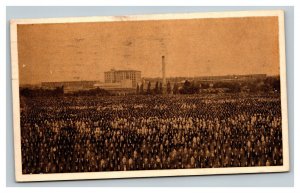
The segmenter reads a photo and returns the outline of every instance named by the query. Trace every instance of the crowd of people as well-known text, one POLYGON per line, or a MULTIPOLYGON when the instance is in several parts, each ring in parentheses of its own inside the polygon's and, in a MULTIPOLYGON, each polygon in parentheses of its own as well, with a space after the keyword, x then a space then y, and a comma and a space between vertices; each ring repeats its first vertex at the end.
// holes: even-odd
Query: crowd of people
POLYGON ((176 95, 132 96, 86 97, 65 96, 48 98, 44 97, 29 98, 21 97, 21 133, 22 169, 24 174, 49 173, 115 171, 172 169, 201 168, 242 167, 283 165, 280 95, 238 95, 226 94, 204 96, 198 95, 176 95))

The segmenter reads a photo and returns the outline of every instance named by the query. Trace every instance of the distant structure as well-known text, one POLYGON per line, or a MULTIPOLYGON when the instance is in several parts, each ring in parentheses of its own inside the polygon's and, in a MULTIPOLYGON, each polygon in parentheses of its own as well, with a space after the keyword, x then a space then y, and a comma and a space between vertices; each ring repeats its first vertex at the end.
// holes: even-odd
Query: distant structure
POLYGON ((119 70, 111 69, 110 71, 104 72, 104 77, 105 81, 104 81, 106 84, 111 83, 118 83, 125 84, 125 82, 130 84, 132 88, 134 88, 138 85, 137 84, 141 82, 141 71, 133 70, 119 70))
POLYGON ((162 56, 162 81, 163 87, 166 87, 166 67, 165 60, 165 56, 162 56))
POLYGON ((133 70, 116 70, 112 69, 111 71, 105 72, 104 73, 104 77, 105 81, 103 82, 97 80, 97 81, 73 81, 51 82, 43 82, 41 83, 41 87, 47 89, 51 89, 59 87, 63 87, 64 93, 73 93, 77 91, 84 90, 88 90, 98 88, 104 89, 111 92, 111 93, 120 94, 134 93, 136 90, 137 85, 141 83, 141 71, 133 70))
POLYGON ((244 75, 233 75, 215 76, 208 76, 194 77, 193 80, 201 82, 209 82, 226 81, 247 81, 257 79, 264 79, 268 76, 265 74, 248 74, 244 75))
POLYGON ((42 82, 41 84, 42 88, 51 89, 59 87, 63 87, 65 93, 69 93, 74 92, 80 90, 86 90, 94 88, 94 84, 98 83, 96 82, 98 81, 63 81, 61 82, 42 82))
POLYGON ((163 94, 166 94, 166 89, 167 85, 166 80, 166 69, 165 56, 162 56, 162 90, 163 94))
MULTIPOLYGON (((216 82, 245 82, 257 80, 263 80, 265 79, 269 76, 265 74, 246 74, 244 75, 233 75, 213 76, 208 76, 188 77, 183 77, 185 76, 179 77, 167 77, 166 80, 167 83, 170 84, 171 88, 173 88, 175 83, 177 84, 179 88, 182 87, 186 80, 190 81, 194 81, 200 84, 208 84, 213 86, 216 82)), ((162 81, 162 77, 144 77, 143 80, 148 84, 150 81, 151 89, 155 89, 155 84, 162 81)), ((166 88, 163 87, 163 94, 166 93, 166 88)))

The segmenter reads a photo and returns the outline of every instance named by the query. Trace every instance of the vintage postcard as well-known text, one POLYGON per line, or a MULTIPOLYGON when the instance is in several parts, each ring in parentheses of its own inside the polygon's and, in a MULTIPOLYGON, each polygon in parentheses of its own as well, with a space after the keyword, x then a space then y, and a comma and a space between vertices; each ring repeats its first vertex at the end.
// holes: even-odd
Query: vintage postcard
POLYGON ((288 128, 284 23, 284 12, 279 10, 272 11, 255 11, 200 13, 69 18, 29 19, 11 19, 11 51, 13 94, 15 169, 16 181, 38 181, 145 177, 247 173, 282 172, 289 171, 288 128))

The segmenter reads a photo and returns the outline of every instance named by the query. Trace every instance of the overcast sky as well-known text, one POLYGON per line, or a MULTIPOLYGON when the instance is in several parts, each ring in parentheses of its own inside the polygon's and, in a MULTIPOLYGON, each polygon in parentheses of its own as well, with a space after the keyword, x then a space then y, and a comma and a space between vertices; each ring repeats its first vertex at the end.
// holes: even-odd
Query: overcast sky
POLYGON ((278 17, 252 17, 250 18, 198 19, 188 20, 112 22, 85 23, 18 25, 18 44, 20 83, 26 84, 38 83, 46 81, 93 80, 104 80, 104 72, 112 68, 142 70, 142 77, 161 77, 161 56, 165 55, 166 61, 167 77, 186 76, 212 76, 219 75, 264 73, 270 75, 279 75, 278 17))

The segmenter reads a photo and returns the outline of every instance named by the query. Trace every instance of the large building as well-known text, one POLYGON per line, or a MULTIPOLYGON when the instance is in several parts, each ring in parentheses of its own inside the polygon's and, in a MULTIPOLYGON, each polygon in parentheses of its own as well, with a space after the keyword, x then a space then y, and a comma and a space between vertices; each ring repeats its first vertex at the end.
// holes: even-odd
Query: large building
POLYGON ((131 81, 132 87, 133 88, 134 88, 138 85, 137 84, 141 82, 141 71, 133 70, 119 70, 111 69, 110 71, 104 72, 104 75, 105 83, 121 83, 128 80, 131 81))

